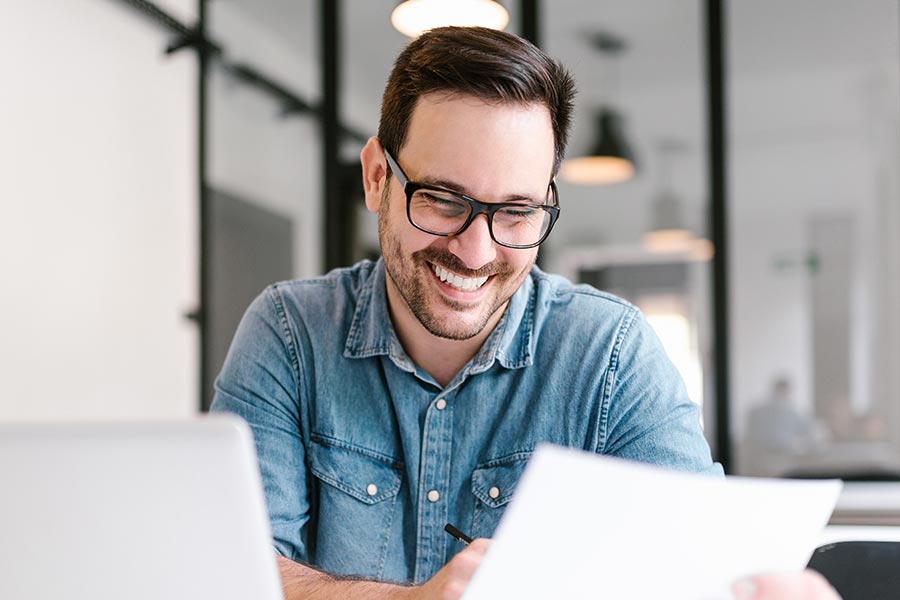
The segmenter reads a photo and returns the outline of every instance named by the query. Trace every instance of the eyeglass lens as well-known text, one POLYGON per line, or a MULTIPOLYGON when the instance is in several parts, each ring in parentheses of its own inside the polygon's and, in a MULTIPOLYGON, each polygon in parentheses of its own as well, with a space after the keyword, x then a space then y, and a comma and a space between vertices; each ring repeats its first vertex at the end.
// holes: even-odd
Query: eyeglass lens
MULTIPOLYGON (((449 235, 456 233, 466 224, 473 209, 470 203, 452 194, 428 189, 419 189, 412 194, 409 205, 409 216, 415 225, 434 234, 449 235)), ((501 244, 515 246, 527 246, 535 244, 542 240, 551 224, 552 218, 551 213, 539 207, 524 205, 504 207, 494 212, 490 225, 495 240, 501 244)))

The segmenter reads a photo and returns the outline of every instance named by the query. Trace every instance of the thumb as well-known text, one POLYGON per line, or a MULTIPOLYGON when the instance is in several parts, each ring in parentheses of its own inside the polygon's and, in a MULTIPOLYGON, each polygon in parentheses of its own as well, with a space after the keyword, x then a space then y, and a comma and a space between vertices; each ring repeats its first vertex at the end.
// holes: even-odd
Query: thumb
POLYGON ((840 596, 820 573, 810 570, 797 573, 759 575, 740 580, 733 585, 732 590, 737 600, 840 600, 840 596))

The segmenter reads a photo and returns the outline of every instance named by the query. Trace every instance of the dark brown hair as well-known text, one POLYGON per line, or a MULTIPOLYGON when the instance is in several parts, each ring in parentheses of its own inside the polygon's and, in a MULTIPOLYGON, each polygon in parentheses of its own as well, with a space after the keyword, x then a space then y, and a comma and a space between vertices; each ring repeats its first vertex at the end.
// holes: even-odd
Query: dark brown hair
POLYGON ((441 27, 429 31, 409 43, 397 58, 383 94, 378 136, 381 144, 396 156, 404 144, 412 114, 419 98, 431 92, 447 92, 473 96, 483 100, 526 104, 537 103, 546 106, 550 113, 555 143, 554 175, 558 170, 567 145, 575 88, 573 77, 563 66, 529 42, 512 34, 481 27, 441 27))

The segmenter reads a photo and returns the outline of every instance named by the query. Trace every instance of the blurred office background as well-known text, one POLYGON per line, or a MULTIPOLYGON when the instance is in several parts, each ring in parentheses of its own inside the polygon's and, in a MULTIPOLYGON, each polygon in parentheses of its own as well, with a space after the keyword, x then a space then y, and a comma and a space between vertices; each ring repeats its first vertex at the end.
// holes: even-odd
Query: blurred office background
MULTIPOLYGON (((570 159, 588 155, 600 134, 617 136, 634 164, 634 173, 615 183, 575 183, 565 172, 558 179, 563 214, 540 255, 542 267, 620 294, 643 308, 685 379, 715 453, 733 473, 764 475, 838 474, 890 478, 900 475, 900 10, 897 0, 543 0, 508 0, 509 30, 532 38, 574 71, 580 87, 570 159)), ((41 0, 0 2, 0 199, 0 374, 0 421, 186 417, 209 406, 211 386, 242 310, 267 282, 311 275, 378 253, 375 218, 364 210, 359 182, 358 151, 377 127, 381 92, 393 59, 408 39, 391 25, 392 0, 41 0)))

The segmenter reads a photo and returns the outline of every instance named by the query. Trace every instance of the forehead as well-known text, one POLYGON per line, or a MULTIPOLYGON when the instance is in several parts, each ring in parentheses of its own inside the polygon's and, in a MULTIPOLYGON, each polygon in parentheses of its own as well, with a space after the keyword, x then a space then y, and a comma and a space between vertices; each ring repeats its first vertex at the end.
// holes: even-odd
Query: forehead
POLYGON ((551 177, 554 158, 554 139, 549 109, 542 104, 489 102, 470 96, 455 94, 429 94, 420 98, 412 114, 400 161, 411 177, 428 175, 463 182, 474 193, 490 194, 511 192, 510 187, 530 188, 530 192, 545 189, 551 177))

